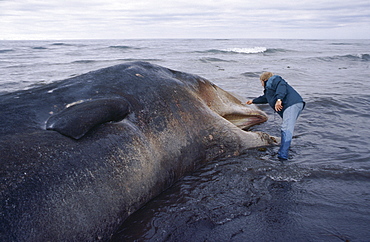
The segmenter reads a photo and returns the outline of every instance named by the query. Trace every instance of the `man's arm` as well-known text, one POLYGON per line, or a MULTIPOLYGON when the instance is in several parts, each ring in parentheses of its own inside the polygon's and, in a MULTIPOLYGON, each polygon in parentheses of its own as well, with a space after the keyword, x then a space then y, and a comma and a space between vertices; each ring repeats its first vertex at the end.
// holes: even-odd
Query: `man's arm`
POLYGON ((250 104, 249 105, 253 103, 256 104, 263 104, 267 103, 267 99, 266 99, 265 95, 261 95, 263 96, 260 96, 252 100, 248 100, 246 103, 246 104, 250 104))
POLYGON ((268 103, 267 99, 265 95, 263 95, 258 97, 254 99, 253 98, 253 103, 256 104, 263 104, 268 103))

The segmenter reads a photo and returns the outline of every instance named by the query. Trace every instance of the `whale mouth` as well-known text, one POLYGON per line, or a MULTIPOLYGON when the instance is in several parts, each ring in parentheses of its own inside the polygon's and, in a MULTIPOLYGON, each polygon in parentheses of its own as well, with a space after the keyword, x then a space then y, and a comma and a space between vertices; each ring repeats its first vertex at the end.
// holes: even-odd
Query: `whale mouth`
POLYGON ((239 128, 246 131, 253 126, 266 122, 268 118, 267 115, 262 112, 258 110, 251 110, 253 111, 245 112, 238 112, 228 113, 221 116, 239 128))

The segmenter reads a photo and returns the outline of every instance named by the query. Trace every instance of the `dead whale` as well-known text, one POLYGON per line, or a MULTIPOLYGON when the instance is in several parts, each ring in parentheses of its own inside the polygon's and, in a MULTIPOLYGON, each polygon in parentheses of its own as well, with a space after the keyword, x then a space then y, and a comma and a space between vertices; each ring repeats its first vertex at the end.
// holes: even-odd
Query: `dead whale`
POLYGON ((253 147, 265 146, 274 143, 274 139, 265 133, 243 131, 254 125, 266 121, 267 117, 263 112, 245 106, 234 96, 201 77, 172 70, 145 62, 133 62, 102 69, 62 81, 31 89, 7 94, 0 96, 0 172, 1 186, 0 241, 82 241, 107 240, 122 221, 144 204, 167 188, 187 172, 194 170, 203 162, 222 157, 237 155, 253 147))

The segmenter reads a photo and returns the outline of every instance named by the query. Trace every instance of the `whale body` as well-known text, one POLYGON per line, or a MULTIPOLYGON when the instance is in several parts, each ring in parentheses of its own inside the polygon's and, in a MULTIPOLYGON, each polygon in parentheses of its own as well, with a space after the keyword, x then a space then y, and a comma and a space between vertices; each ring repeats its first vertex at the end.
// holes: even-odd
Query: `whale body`
POLYGON ((83 241, 108 240, 120 224, 132 213, 170 186, 187 172, 192 171, 209 160, 241 154, 251 148, 273 144, 275 140, 266 133, 245 131, 251 126, 267 121, 267 115, 261 111, 245 106, 235 97, 204 78, 144 62, 132 62, 106 68, 43 86, 7 94, 0 95, 0 197, 1 201, 0 220, 0 241, 83 241))

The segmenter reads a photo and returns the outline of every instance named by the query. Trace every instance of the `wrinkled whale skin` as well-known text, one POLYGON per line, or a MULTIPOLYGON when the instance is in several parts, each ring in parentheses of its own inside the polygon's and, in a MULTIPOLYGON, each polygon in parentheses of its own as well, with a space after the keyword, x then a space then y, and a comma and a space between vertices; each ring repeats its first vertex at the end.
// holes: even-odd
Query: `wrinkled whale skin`
POLYGON ((170 186, 187 172, 192 171, 204 162, 217 158, 240 154, 249 148, 268 145, 274 141, 265 133, 246 132, 241 129, 267 120, 263 112, 243 106, 235 97, 199 76, 179 72, 145 62, 127 63, 90 72, 86 74, 32 89, 0 95, 0 197, 1 201, 0 220, 0 241, 85 241, 108 240, 119 224, 138 208, 170 186), (222 116, 240 117, 238 127, 222 116))

